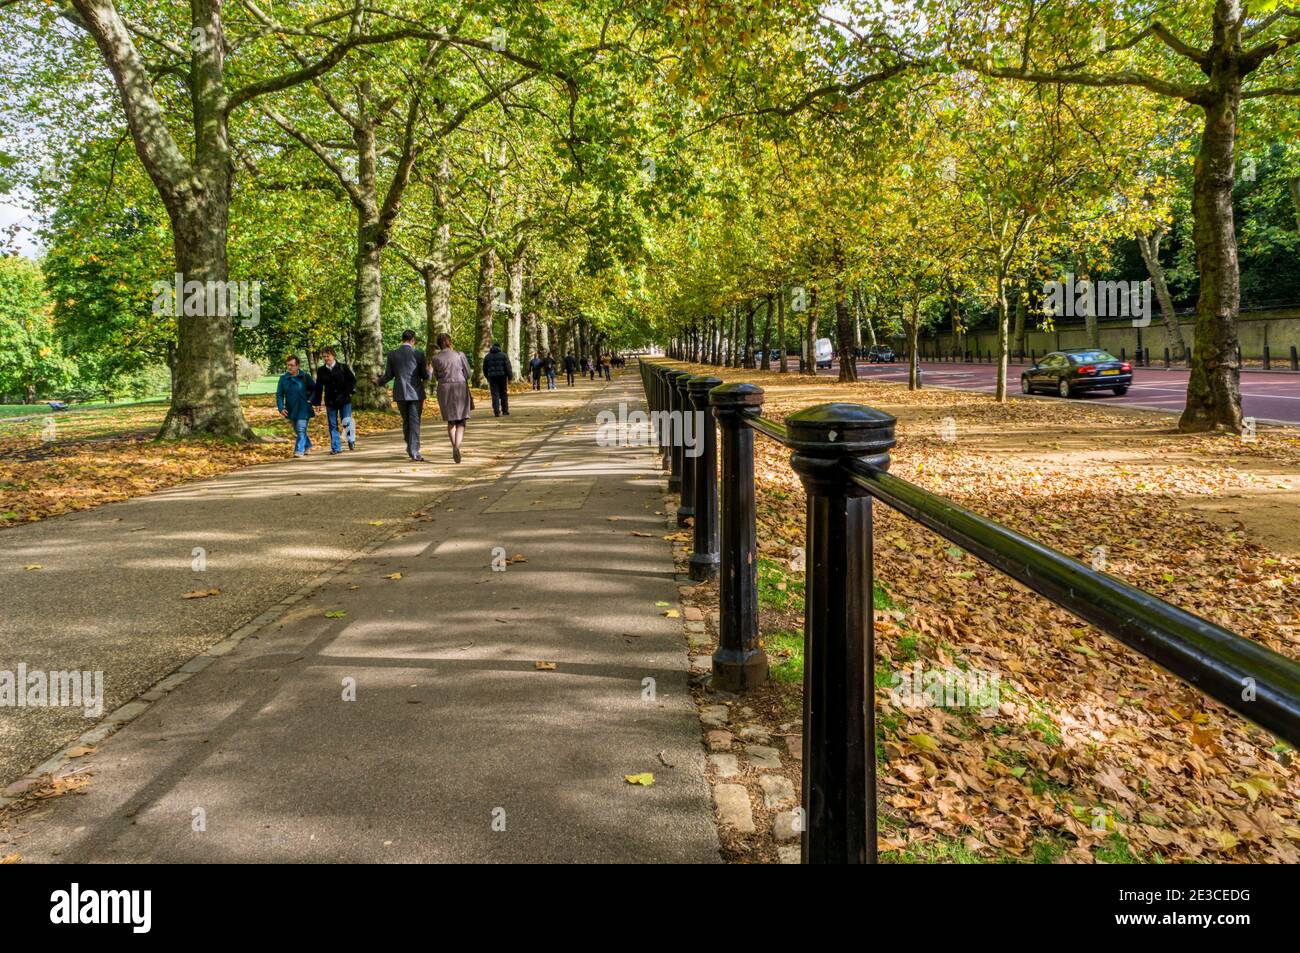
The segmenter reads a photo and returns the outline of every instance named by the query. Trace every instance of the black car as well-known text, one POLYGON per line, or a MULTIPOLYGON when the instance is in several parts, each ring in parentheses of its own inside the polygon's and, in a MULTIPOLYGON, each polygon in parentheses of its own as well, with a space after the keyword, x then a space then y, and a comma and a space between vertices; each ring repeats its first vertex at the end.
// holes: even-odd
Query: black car
POLYGON ((896 356, 891 346, 885 345, 872 345, 867 352, 867 361, 870 363, 892 363, 896 361, 896 356))
POLYGON ((1021 391, 1027 395, 1036 391, 1049 391, 1066 398, 1086 390, 1109 389, 1117 396, 1123 396, 1128 391, 1133 379, 1131 363, 1117 358, 1103 350, 1092 348, 1079 348, 1049 353, 1021 374, 1021 391))

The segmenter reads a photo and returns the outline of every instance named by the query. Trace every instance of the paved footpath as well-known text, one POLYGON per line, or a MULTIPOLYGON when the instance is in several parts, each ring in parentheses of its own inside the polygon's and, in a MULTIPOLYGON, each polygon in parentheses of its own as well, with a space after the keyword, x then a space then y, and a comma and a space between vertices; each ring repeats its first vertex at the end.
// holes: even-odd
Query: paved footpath
MULTIPOLYGON (((716 861, 718 845, 681 629, 655 602, 676 602, 676 578, 664 530, 662 476, 651 451, 596 445, 596 413, 639 397, 638 377, 630 372, 612 382, 520 397, 509 419, 476 413, 462 466, 406 464, 397 439, 372 440, 364 452, 311 463, 274 464, 0 535, 1 580, 11 589, 13 563, 44 563, 20 583, 62 575, 62 585, 24 595, 19 618, 0 622, 0 660, 25 659, 30 668, 104 666, 112 705, 126 700, 201 652, 124 713, 132 719, 85 755, 48 762, 85 793, 47 799, 0 827, 0 854, 18 852, 24 861, 327 862, 422 861, 716 861), (207 546, 208 570, 191 571, 191 546, 207 546), (223 589, 211 599, 180 600, 198 586, 223 589), (654 786, 628 785, 623 776, 652 771, 654 786), (431 504, 453 474, 460 482, 431 504)), ((21 718, 48 712, 0 710, 5 742, 27 737, 21 718)), ((426 454, 441 460, 445 448, 437 421, 427 424, 426 454)), ((27 766, 48 754, 27 746, 27 766)))

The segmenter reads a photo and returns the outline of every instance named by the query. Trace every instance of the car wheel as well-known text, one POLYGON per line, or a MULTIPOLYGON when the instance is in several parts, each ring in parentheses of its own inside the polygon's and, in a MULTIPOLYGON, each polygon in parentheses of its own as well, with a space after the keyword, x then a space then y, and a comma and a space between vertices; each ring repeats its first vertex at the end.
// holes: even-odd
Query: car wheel
POLYGON ((1031 389, 1029 379, 1026 375, 1022 375, 1020 382, 1022 394, 1031 394, 1031 389))
POLYGON ((1060 379, 1057 388, 1059 396, 1063 398, 1068 398, 1072 397, 1072 392, 1069 383, 1066 379, 1060 379))
POLYGON ((1118 386, 1112 389, 1116 396, 1123 396, 1127 393, 1129 388, 1125 385, 1126 386, 1118 386))

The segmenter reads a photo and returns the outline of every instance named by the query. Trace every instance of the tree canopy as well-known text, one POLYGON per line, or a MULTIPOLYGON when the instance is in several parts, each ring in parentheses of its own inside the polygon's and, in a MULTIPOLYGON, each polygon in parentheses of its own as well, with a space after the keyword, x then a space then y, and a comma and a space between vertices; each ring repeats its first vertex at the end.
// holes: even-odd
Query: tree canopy
MULTIPOLYGON (((1053 324, 1039 289, 1065 273, 1152 281, 1172 351, 1193 353, 1185 429, 1241 428, 1235 322, 1242 305, 1300 302, 1300 152, 1293 143, 1300 97, 1300 12, 1270 0, 1204 0, 1163 8, 1125 0, 855 0, 830 6, 795 1, 744 5, 697 0, 442 3, 438 0, 265 2, 74 0, 68 6, 2 0, 0 187, 33 203, 43 217, 42 302, 22 305, 0 333, 47 339, 51 369, 70 353, 87 385, 109 393, 149 369, 168 369, 172 408, 162 435, 249 435, 236 398, 236 355, 275 365, 285 353, 340 345, 359 371, 361 405, 383 406, 373 375, 402 327, 450 332, 474 361, 498 338, 519 366, 531 351, 604 351, 673 342, 693 356, 758 365, 832 337, 841 352, 879 338, 915 356, 926 331, 991 328, 999 339, 999 398, 1028 328, 1053 324), (157 309, 153 287, 179 277, 204 283, 257 283, 258 314, 157 309), (1194 340, 1185 342, 1173 311, 1195 306, 1194 340)), ((4 381, 7 393, 71 386, 66 374, 4 381)))

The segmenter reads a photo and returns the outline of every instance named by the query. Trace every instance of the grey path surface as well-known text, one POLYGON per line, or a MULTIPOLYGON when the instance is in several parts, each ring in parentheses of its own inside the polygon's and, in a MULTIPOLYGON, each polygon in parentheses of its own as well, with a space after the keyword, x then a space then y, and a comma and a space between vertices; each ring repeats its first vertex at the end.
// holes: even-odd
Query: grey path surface
MULTIPOLYGON (((499 456, 512 454, 530 436, 592 396, 557 391, 547 399, 523 400, 509 418, 494 419, 480 409, 471 421, 465 460, 458 468, 451 463, 444 425, 425 419, 426 464, 408 460, 398 431, 360 440, 358 452, 332 457, 318 447, 308 458, 256 466, 140 498, 6 530, 0 536, 0 670, 59 671, 80 669, 104 672, 105 714, 133 698, 160 678, 329 569, 393 532, 395 524, 499 456), (218 597, 185 600, 186 592, 220 587, 218 597), (202 548, 205 570, 195 571, 195 548, 202 548)), ((22 709, 0 707, 0 789, 90 726, 83 711, 66 708, 22 709)))
MULTIPOLYGON (((662 515, 662 479, 650 451, 595 445, 596 411, 634 398, 636 375, 630 373, 605 388, 587 384, 577 395, 596 399, 529 440, 513 463, 485 468, 383 544, 347 567, 67 768, 92 772, 84 794, 52 798, 11 823, 0 852, 17 851, 25 861, 684 861, 717 861, 717 841, 681 631, 654 603, 675 601, 675 578, 662 515), (653 787, 629 786, 623 775, 653 771, 653 787), (501 572, 491 570, 495 547, 518 560, 501 572), (342 699, 353 683, 356 701, 342 699)), ((402 512, 416 508, 422 491, 374 476, 374 488, 354 488, 331 504, 340 518, 397 495, 402 512)), ((273 547, 279 560, 294 560, 302 540, 287 539, 273 547)), ((557 407, 573 398, 562 389, 535 402, 557 407)), ((175 540, 188 560, 189 536, 175 540)))

